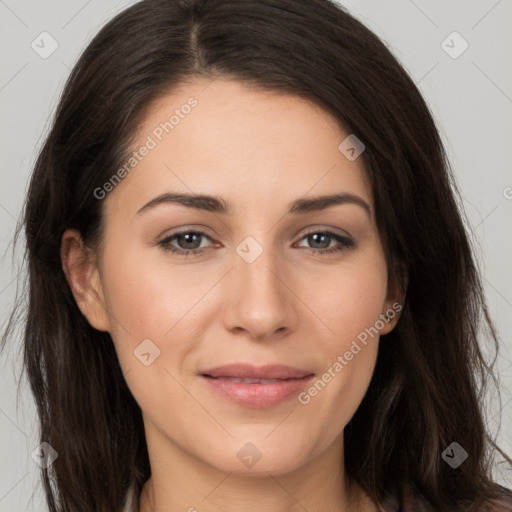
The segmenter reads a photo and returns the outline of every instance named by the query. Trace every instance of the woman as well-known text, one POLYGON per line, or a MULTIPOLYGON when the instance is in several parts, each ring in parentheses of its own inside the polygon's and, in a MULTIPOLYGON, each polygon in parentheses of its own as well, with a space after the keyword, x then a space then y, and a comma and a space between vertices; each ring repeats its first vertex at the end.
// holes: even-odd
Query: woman
POLYGON ((381 40, 340 7, 326 0, 146 0, 129 7, 106 25, 88 46, 68 79, 51 131, 38 158, 30 184, 24 217, 30 285, 24 360, 38 408, 43 440, 59 455, 42 474, 50 511, 285 511, 512 510, 511 493, 491 480, 492 448, 480 408, 480 392, 490 374, 477 342, 481 316, 496 341, 443 147, 431 114, 415 85, 381 40))

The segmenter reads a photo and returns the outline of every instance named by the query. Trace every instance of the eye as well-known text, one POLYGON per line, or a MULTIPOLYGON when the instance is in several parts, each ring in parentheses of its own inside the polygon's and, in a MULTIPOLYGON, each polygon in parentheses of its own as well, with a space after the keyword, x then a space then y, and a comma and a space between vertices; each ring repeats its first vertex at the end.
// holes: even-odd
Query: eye
POLYGON ((202 231, 182 231, 184 232, 179 232, 163 239, 158 245, 162 247, 164 251, 180 255, 187 257, 189 255, 197 255, 204 252, 204 247, 200 247, 200 241, 203 236, 211 240, 211 238, 202 231), (177 239, 179 247, 177 248, 171 244, 174 239, 177 239))
POLYGON ((352 240, 348 238, 329 231, 314 231, 304 235, 301 240, 307 239, 308 243, 313 243, 313 248, 308 248, 312 254, 318 254, 323 255, 342 251, 348 248, 352 248, 356 245, 352 240), (329 249, 330 242, 334 241, 338 243, 329 249), (327 244, 327 248, 322 247, 318 247, 318 245, 322 246, 327 244))
MULTIPOLYGON (((209 247, 201 246, 201 239, 206 238, 211 241, 212 239, 205 233, 201 231, 194 231, 190 230, 176 233, 165 238, 157 244, 165 251, 180 256, 195 256, 204 252, 209 247), (178 246, 172 245, 175 240, 178 246)), ((348 238, 329 231, 314 231, 304 235, 301 240, 305 239, 314 246, 307 249, 313 254, 323 255, 342 251, 348 248, 355 247, 355 243, 348 238), (329 247, 332 241, 336 242, 334 246, 329 247), (321 247, 324 245, 328 247, 321 247)), ((304 247, 300 244, 299 247, 304 247)))

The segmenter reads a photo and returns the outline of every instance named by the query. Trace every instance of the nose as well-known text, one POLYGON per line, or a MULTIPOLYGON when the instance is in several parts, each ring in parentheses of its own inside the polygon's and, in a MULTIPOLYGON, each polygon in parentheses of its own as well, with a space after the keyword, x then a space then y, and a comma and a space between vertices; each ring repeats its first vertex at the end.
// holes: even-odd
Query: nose
POLYGON ((254 261, 250 262, 235 252, 233 260, 234 268, 228 273, 226 285, 228 288, 226 306, 224 312, 224 322, 227 329, 232 332, 247 333, 248 336, 261 341, 275 339, 295 330, 300 315, 296 308, 299 302, 293 292, 293 286, 291 272, 286 269, 282 261, 280 266, 274 250, 265 247, 261 253, 254 261))

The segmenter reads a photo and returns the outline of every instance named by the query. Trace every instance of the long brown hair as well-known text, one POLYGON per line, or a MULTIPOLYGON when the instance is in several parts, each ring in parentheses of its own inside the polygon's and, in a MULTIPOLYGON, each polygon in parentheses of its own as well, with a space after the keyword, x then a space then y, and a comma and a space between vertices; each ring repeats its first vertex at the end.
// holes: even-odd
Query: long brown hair
MULTIPOLYGON (((80 312, 67 283, 59 258, 62 233, 70 227, 79 230, 86 244, 94 249, 101 236, 102 204, 94 194, 126 160, 127 150, 148 107, 154 100, 192 77, 227 77, 264 89, 306 97, 331 113, 348 133, 354 133, 367 146, 362 156, 372 184, 378 227, 385 249, 391 286, 406 286, 406 298, 400 322, 390 334, 381 338, 377 364, 368 392, 344 432, 346 472, 375 500, 381 501, 388 490, 412 483, 437 510, 464 510, 472 502, 480 503, 498 493, 490 472, 496 449, 511 462, 488 434, 482 411, 485 386, 494 376, 477 340, 483 332, 497 351, 498 337, 489 316, 459 196, 435 122, 419 90, 384 43, 343 8, 329 0, 144 0, 122 11, 97 34, 75 65, 63 91, 50 132, 40 152, 32 174, 23 216, 28 274, 28 306, 24 323, 23 362, 38 409, 41 442, 48 442, 60 456, 42 475, 49 511, 118 512, 131 483, 139 493, 151 473, 141 411, 127 387, 109 334, 95 330, 80 312), (455 470, 442 460, 441 453, 454 440, 471 455, 455 470)), ((15 323, 15 309, 2 340, 3 346, 15 323)))

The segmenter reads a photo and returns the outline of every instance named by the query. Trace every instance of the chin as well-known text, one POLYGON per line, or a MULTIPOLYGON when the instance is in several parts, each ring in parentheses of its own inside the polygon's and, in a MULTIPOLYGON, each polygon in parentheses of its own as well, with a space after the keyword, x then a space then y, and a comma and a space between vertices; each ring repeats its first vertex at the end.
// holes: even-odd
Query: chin
POLYGON ((241 476, 257 476, 268 477, 268 473, 275 475, 290 473, 307 463, 306 456, 309 452, 308 448, 297 442, 297 439, 288 437, 289 443, 280 435, 271 440, 273 433, 269 437, 267 428, 265 435, 257 436, 247 436, 230 439, 229 443, 219 444, 214 453, 210 453, 205 462, 223 471, 232 473, 241 476))

